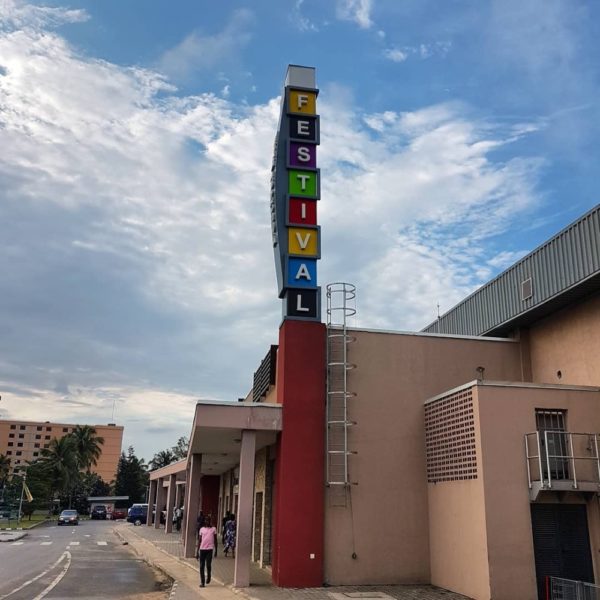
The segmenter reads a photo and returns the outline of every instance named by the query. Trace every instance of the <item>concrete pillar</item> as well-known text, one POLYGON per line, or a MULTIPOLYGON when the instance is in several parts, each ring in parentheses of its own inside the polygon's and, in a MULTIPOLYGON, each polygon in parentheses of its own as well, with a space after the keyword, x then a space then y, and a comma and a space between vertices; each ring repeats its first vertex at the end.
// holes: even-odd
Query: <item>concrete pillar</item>
POLYGON ((182 497, 182 493, 183 485, 181 484, 176 484, 175 501, 175 507, 179 508, 180 506, 181 508, 182 501, 181 503, 182 497))
POLYGON ((154 524, 154 529, 159 529, 161 526, 160 520, 161 512, 165 503, 165 499, 164 478, 159 478, 157 485, 156 504, 154 524))
POLYGON ((147 526, 152 526, 153 522, 153 504, 155 503, 156 499, 157 484, 157 480, 150 480, 150 485, 148 497, 148 505, 146 523, 147 526))
POLYGON ((175 491, 176 483, 176 474, 171 474, 169 477, 169 485, 167 493, 166 512, 165 533, 171 533, 173 529, 173 517, 175 505, 176 489, 175 491))
POLYGON ((196 553, 197 536, 196 523, 200 505, 201 487, 201 472, 202 454, 192 454, 189 460, 189 468, 186 486, 184 513, 185 524, 184 545, 184 554, 185 558, 194 558, 196 553))
POLYGON ((242 434, 239 479, 239 488, 237 521, 236 552, 234 571, 234 587, 250 587, 250 565, 252 546, 253 503, 254 489, 254 472, 256 441, 256 432, 252 430, 243 430, 242 434))

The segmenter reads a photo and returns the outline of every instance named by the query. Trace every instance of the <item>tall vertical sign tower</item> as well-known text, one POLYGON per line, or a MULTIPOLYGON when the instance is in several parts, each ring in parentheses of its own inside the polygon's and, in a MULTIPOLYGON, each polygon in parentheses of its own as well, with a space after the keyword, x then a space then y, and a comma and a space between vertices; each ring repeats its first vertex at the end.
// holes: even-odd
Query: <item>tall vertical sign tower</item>
POLYGON ((283 429, 278 437, 276 463, 272 548, 272 570, 274 584, 283 587, 314 587, 323 585, 324 523, 324 463, 325 451, 326 343, 325 326, 320 321, 320 289, 317 282, 317 261, 320 257, 320 231, 317 221, 317 207, 320 194, 320 174, 317 165, 317 147, 319 143, 319 117, 316 112, 315 68, 290 65, 287 72, 273 162, 271 193, 272 227, 279 296, 283 301, 283 320, 280 327, 277 363, 277 402, 282 404, 283 429))
POLYGON ((317 93, 314 68, 290 65, 287 72, 272 167, 271 196, 272 229, 279 297, 283 299, 283 318, 320 321, 320 289, 317 282, 317 261, 320 257, 320 229, 317 223, 317 202, 320 197, 320 173, 317 167, 317 147, 319 143, 319 117, 316 113, 317 93))

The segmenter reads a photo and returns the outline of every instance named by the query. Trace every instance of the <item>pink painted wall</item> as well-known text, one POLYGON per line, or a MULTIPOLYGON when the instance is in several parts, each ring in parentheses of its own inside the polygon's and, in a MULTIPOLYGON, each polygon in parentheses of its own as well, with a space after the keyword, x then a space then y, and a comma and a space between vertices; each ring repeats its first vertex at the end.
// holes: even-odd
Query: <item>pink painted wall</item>
POLYGON ((504 380, 520 380, 519 343, 508 340, 501 341, 416 334, 400 334, 352 330, 357 339, 349 348, 349 359, 357 368, 349 373, 349 390, 357 393, 357 397, 349 401, 349 417, 358 424, 349 431, 350 449, 358 453, 350 457, 350 477, 358 484, 351 487, 351 506, 334 506, 331 490, 325 492, 325 578, 329 584, 381 584, 430 582, 430 565, 428 492, 426 478, 423 404, 426 399, 476 378, 478 365, 485 367, 485 377, 504 380))

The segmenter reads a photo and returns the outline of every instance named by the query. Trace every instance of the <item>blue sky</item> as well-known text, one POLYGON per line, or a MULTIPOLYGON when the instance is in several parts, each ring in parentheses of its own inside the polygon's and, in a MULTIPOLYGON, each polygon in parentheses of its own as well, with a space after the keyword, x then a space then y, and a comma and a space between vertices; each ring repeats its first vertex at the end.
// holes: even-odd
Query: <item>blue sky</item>
POLYGON ((195 398, 234 400, 250 391, 253 373, 277 336, 280 313, 270 241, 269 171, 281 89, 288 62, 317 67, 322 137, 319 159, 322 175, 320 284, 344 280, 358 285, 357 326, 417 331, 455 303, 596 204, 600 129, 600 9, 597 4, 575 0, 321 0, 62 2, 39 4, 0 0, 0 218, 3 224, 0 291, 0 416, 14 418, 106 423, 115 407, 115 419, 126 427, 124 439, 146 457, 188 434, 195 398))

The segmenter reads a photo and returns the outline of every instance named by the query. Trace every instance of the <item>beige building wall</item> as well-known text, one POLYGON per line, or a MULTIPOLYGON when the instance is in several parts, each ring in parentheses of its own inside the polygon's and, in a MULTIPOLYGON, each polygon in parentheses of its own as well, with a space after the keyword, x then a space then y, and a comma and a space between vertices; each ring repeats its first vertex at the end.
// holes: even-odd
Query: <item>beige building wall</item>
MULTIPOLYGON (((48 446, 52 438, 59 439, 72 432, 76 425, 72 424, 10 420, 0 420, 0 453, 8 455, 11 459, 13 469, 23 466, 41 456, 41 451, 48 446)), ((122 445, 123 427, 114 425, 93 425, 98 436, 104 438, 104 443, 101 447, 102 453, 98 460, 98 464, 91 470, 99 474, 105 482, 109 483, 115 478, 122 445)))
POLYGON ((325 500, 325 578, 328 583, 360 584, 425 583, 430 582, 428 492, 425 474, 424 401, 446 390, 472 380, 477 376, 477 367, 485 367, 485 377, 503 380, 519 380, 521 376, 519 345, 517 341, 415 334, 405 334, 351 330, 357 341, 349 346, 349 359, 357 368, 349 372, 349 390, 358 394, 349 403, 349 418, 357 423, 349 430, 349 449, 357 453, 350 457, 350 479, 357 484, 350 487, 351 501, 341 507, 334 491, 328 489, 325 500))
MULTIPOLYGON (((485 599, 490 598, 490 567, 489 563, 483 478, 481 472, 482 463, 481 436, 479 426, 475 425, 474 437, 477 472, 474 479, 428 483, 429 533, 431 572, 431 584, 458 592, 470 598, 485 599)), ((479 421, 478 404, 473 397, 473 420, 476 425, 479 421)), ((451 423, 452 417, 446 420, 451 423)))
POLYGON ((600 385, 600 294, 581 303, 571 306, 540 321, 529 330, 533 382, 556 383, 580 385, 600 385))
MULTIPOLYGON (((483 384, 475 388, 479 412, 482 446, 482 466, 490 574, 491 597, 495 600, 537 600, 529 495, 524 447, 524 434, 536 431, 535 408, 567 410, 567 430, 574 432, 600 432, 600 392, 593 390, 528 386, 483 384)), ((595 573, 598 574, 598 558, 600 549, 597 526, 598 522, 598 502, 594 501, 588 504, 588 522, 595 573)), ((583 494, 562 494, 559 499, 554 492, 543 492, 539 500, 550 502, 566 501, 585 503, 583 494)), ((484 595, 480 600, 488 600, 484 595)))

